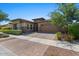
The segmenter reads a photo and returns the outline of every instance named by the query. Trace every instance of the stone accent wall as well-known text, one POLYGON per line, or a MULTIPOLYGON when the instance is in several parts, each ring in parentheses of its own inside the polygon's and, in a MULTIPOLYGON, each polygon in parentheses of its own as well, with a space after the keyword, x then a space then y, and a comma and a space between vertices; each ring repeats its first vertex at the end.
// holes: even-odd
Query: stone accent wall
POLYGON ((59 31, 59 28, 57 26, 53 25, 48 22, 40 22, 42 23, 38 23, 38 32, 53 32, 54 33, 59 31))

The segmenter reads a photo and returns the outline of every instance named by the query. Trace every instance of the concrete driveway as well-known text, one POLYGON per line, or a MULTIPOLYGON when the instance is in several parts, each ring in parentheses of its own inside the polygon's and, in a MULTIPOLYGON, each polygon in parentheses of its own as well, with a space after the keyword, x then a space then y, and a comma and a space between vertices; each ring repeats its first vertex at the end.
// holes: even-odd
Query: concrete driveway
MULTIPOLYGON (((7 41, 0 42, 0 45, 6 48, 10 51, 12 52, 12 53, 7 52, 9 53, 9 56, 11 54, 12 55, 13 52, 13 54, 17 55, 21 56, 19 55, 24 56, 42 56, 44 54, 48 47, 48 45, 46 45, 34 42, 26 40, 21 40, 17 39, 13 38, 15 39, 12 38, 11 40, 7 40, 7 41)), ((8 55, 8 54, 3 53, 5 54, 2 55, 8 55)), ((6 49, 6 51, 7 51, 7 50, 6 49)), ((4 52, 5 52, 5 51, 4 50, 4 52)))
POLYGON ((77 52, 70 50, 65 49, 53 46, 43 44, 34 42, 27 40, 23 40, 15 38, 10 39, 12 40, 8 40, 6 41, 0 42, 0 56, 3 56, 1 55, 6 56, 75 56, 79 55, 79 52, 77 52), (1 49, 2 46, 2 51, 1 49), (2 53, 1 54, 1 52, 2 52, 2 53))
POLYGON ((1 39, 0 44, 0 55, 8 56, 12 56, 16 55, 21 56, 75 56, 79 55, 79 49, 77 45, 72 45, 74 46, 72 47, 73 49, 72 51, 71 46, 66 46, 70 43, 66 42, 63 42, 66 44, 64 44, 60 41, 51 40, 50 38, 50 40, 42 38, 32 37, 31 35, 31 37, 27 35, 28 36, 24 35, 19 36, 11 35, 9 36, 11 37, 6 39, 8 40, 4 40, 2 41, 1 39), (73 47, 75 46, 75 48, 73 47))

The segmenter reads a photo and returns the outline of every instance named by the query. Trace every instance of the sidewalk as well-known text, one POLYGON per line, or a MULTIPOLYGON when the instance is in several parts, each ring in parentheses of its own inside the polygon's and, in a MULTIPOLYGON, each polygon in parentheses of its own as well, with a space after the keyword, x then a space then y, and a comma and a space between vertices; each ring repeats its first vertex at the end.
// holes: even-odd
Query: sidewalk
POLYGON ((79 45, 77 44, 72 44, 68 42, 62 41, 58 41, 45 39, 32 37, 26 36, 20 35, 22 36, 9 35, 12 37, 13 37, 24 40, 29 40, 30 41, 39 43, 52 46, 58 47, 66 49, 71 50, 78 52, 79 52, 79 45))

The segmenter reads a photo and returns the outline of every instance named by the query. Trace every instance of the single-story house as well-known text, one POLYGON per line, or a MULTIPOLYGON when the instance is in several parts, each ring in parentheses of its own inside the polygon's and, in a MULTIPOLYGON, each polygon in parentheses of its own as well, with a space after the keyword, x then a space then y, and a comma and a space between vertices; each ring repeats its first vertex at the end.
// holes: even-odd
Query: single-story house
POLYGON ((25 32, 34 32, 32 31, 37 32, 55 32, 59 31, 59 28, 57 26, 53 25, 47 20, 43 19, 45 18, 41 18, 31 19, 34 21, 30 21, 23 19, 18 19, 20 18, 12 20, 11 21, 9 24, 9 28, 10 27, 13 29, 23 30, 21 31, 25 32))

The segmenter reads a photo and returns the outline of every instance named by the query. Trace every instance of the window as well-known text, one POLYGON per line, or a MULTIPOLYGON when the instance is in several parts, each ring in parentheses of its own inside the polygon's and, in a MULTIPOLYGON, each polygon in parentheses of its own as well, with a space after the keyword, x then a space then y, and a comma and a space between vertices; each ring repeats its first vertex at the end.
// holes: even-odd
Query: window
POLYGON ((27 29, 29 29, 29 24, 27 24, 27 29))
POLYGON ((32 29, 32 23, 30 26, 30 29, 32 29))

